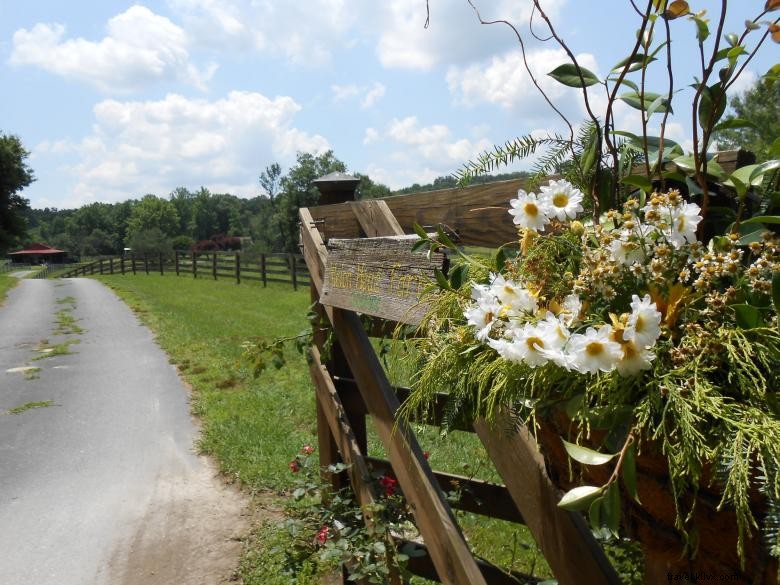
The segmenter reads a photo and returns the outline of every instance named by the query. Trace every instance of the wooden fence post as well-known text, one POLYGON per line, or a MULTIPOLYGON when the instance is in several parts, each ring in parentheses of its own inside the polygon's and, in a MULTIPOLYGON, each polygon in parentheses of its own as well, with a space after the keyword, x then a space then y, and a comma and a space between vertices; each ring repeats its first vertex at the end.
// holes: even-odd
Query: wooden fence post
POLYGON ((136 258, 134 254, 133 254, 131 258, 132 271, 133 275, 136 275, 136 258))
POLYGON ((212 271, 213 279, 217 281, 217 253, 213 251, 212 256, 212 271))
POLYGON ((267 287, 266 261, 266 257, 265 253, 261 253, 260 260, 260 267, 263 285, 263 287, 267 287))
POLYGON ((297 266, 296 259, 295 255, 291 253, 289 256, 289 260, 291 268, 292 283, 295 291, 297 291, 297 266))
POLYGON ((164 273, 163 255, 160 251, 159 256, 159 266, 160 274, 163 275, 164 273))
POLYGON ((109 272, 112 276, 114 274, 113 263, 113 258, 109 258, 109 272))
POLYGON ((192 270, 193 278, 197 280, 197 263, 196 252, 193 251, 191 255, 192 261, 192 267, 191 265, 192 270))
POLYGON ((123 255, 120 260, 120 264, 121 274, 124 275, 125 275, 125 258, 123 255))
POLYGON ((175 271, 177 276, 179 276, 180 271, 179 262, 179 253, 180 252, 176 251, 174 252, 175 256, 175 271))
POLYGON ((102 275, 104 274, 104 261, 102 257, 99 260, 99 274, 102 275))
POLYGON ((241 280, 241 276, 240 271, 241 271, 240 264, 240 252, 237 251, 235 255, 235 270, 236 284, 240 284, 241 280))
POLYGON ((144 267, 146 275, 149 275, 149 271, 148 254, 145 253, 144 256, 144 267))

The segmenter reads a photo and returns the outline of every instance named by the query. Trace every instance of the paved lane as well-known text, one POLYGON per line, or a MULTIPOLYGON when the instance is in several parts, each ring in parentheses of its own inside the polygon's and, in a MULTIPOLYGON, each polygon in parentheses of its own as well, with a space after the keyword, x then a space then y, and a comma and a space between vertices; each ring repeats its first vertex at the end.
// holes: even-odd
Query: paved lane
MULTIPOLYGON (((227 514, 239 518, 242 508, 237 496, 218 482, 206 461, 192 453, 197 430, 190 418, 187 391, 151 334, 110 290, 92 279, 25 280, 11 290, 4 306, 0 308, 0 585, 96 585, 126 583, 222 583, 225 560, 209 577, 206 560, 216 550, 210 541, 227 514), (58 332, 57 314, 74 316, 83 332, 58 332), (9 410, 35 403, 51 404, 10 415, 9 410), (200 570, 198 580, 187 578, 187 570, 200 570), (56 355, 68 341, 70 354, 56 355), (186 568, 200 558, 201 569, 186 568), (41 371, 18 371, 31 365, 41 371)), ((230 535, 214 535, 222 543, 230 535)))

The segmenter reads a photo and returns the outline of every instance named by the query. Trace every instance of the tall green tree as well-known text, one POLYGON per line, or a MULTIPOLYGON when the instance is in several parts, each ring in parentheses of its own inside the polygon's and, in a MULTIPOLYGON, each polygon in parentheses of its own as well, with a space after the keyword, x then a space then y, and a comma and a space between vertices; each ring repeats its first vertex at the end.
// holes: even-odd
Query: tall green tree
POLYGON ((132 208, 127 225, 127 239, 132 240, 135 235, 154 228, 159 229, 164 236, 171 237, 179 234, 179 218, 176 207, 169 201, 148 193, 132 208))
POLYGON ((298 152, 296 163, 281 180, 281 188, 274 215, 274 224, 279 233, 280 241, 280 249, 287 252, 298 252, 298 210, 302 207, 308 207, 316 205, 321 195, 313 184, 314 180, 324 175, 334 172, 346 172, 346 165, 334 156, 333 151, 329 150, 320 155, 298 152))
POLYGON ((29 153, 23 146, 18 136, 0 133, 0 253, 4 253, 23 239, 26 233, 26 223, 24 217, 25 210, 29 208, 29 201, 21 196, 19 192, 32 183, 35 179, 32 169, 26 163, 29 153))
POLYGON ((716 135, 720 149, 733 149, 742 148, 752 151, 760 162, 780 156, 780 152, 773 152, 773 147, 780 138, 780 82, 767 78, 763 78, 741 95, 734 95, 729 104, 733 112, 724 118, 724 122, 742 119, 750 123, 750 126, 720 130, 716 135))

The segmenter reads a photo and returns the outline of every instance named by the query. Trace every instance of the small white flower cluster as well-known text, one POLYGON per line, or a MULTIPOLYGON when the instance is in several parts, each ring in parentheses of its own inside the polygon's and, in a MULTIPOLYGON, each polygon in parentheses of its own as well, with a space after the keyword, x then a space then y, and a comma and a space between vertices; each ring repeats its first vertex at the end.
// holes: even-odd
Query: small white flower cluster
POLYGON ((500 275, 491 275, 490 285, 472 285, 472 303, 464 310, 464 314, 477 339, 493 348, 502 358, 512 362, 524 363, 533 368, 545 365, 550 362, 568 370, 584 373, 609 372, 616 369, 621 375, 628 376, 650 368, 655 355, 651 350, 660 335, 661 314, 647 294, 642 300, 635 294, 631 304, 631 313, 622 315, 613 325, 604 324, 598 328, 587 327, 584 333, 572 332, 571 328, 579 323, 582 306, 580 299, 575 293, 565 297, 558 315, 538 307, 536 298, 532 291, 500 275))
POLYGON ((535 231, 543 230, 553 218, 563 221, 575 218, 577 214, 583 211, 582 202, 584 194, 565 180, 552 180, 546 187, 541 187, 538 195, 532 192, 527 194, 522 188, 518 192, 518 197, 510 201, 511 208, 509 212, 513 217, 513 222, 518 226, 535 231))
POLYGON ((626 266, 632 266, 646 262, 657 246, 662 255, 668 244, 678 251, 685 245, 697 242, 696 229, 702 218, 698 204, 683 201, 678 192, 673 191, 666 195, 654 194, 650 201, 642 209, 645 219, 644 223, 633 213, 628 212, 622 216, 622 226, 611 233, 610 252, 613 261, 626 266))

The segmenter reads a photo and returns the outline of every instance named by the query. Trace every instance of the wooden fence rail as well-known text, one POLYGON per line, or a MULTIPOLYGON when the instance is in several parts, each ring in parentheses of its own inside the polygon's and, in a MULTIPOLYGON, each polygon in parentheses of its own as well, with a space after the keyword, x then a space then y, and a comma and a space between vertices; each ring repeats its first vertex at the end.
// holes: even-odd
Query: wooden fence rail
POLYGON ((184 251, 177 251, 170 257, 161 255, 120 257, 103 257, 88 263, 81 264, 60 274, 61 278, 102 274, 136 274, 167 273, 179 276, 190 275, 194 278, 221 279, 230 279, 239 284, 243 281, 262 283, 265 287, 269 282, 276 283, 291 284, 296 291, 299 285, 310 286, 309 272, 301 254, 263 253, 258 256, 248 257, 240 252, 228 253, 221 252, 196 253, 184 251))

